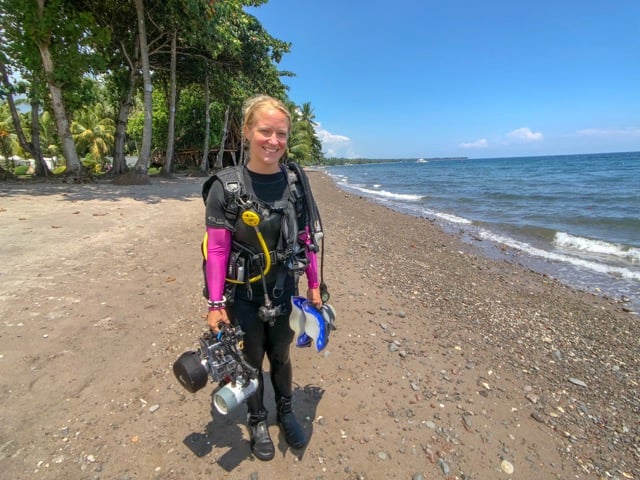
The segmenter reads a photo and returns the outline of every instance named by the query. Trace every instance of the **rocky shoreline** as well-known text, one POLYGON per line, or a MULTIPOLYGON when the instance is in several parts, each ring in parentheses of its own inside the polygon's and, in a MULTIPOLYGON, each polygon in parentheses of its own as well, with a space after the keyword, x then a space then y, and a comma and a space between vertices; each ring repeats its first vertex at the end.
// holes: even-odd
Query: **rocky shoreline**
MULTIPOLYGON (((344 234, 345 251, 351 243, 356 256, 368 258, 354 267, 364 283, 374 287, 380 300, 391 294, 407 315, 393 320, 393 330, 407 332, 401 336, 404 369, 420 374, 421 359, 448 358, 441 369, 431 367, 431 382, 410 382, 424 401, 440 406, 443 398, 456 398, 455 412, 435 437, 449 444, 469 445, 475 442, 481 451, 496 433, 510 424, 503 451, 494 451, 494 456, 512 460, 517 437, 539 438, 540 445, 555 442, 555 449, 544 454, 559 463, 545 464, 543 455, 525 456, 525 465, 538 466, 528 475, 516 467, 516 478, 575 478, 592 475, 603 478, 636 478, 640 473, 638 371, 638 317, 629 314, 623 304, 573 290, 548 277, 527 270, 514 264, 486 259, 468 245, 439 230, 428 221, 402 215, 340 191, 330 196, 332 204, 327 208, 327 195, 322 197, 333 239, 337 230, 344 234), (478 429, 488 399, 502 400, 504 418, 496 417, 485 433, 478 429), (342 210, 343 218, 331 216, 342 210), (570 476, 565 469, 574 469, 570 476)), ((474 473, 473 478, 488 478, 492 470, 472 472, 492 456, 466 457, 468 467, 457 472, 474 473)), ((384 333, 392 322, 379 322, 384 333)), ((315 178, 316 183, 326 183, 326 179, 315 178)), ((377 317, 376 308, 369 313, 377 317)))
POLYGON ((294 348, 294 409, 312 438, 304 452, 287 449, 275 423, 275 409, 268 403, 270 428, 278 449, 274 461, 263 463, 250 456, 243 410, 224 417, 210 410, 210 395, 202 391, 193 395, 183 390, 172 375, 171 365, 181 352, 192 346, 205 326, 198 247, 205 224, 199 190, 203 179, 183 177, 140 187, 101 185, 56 186, 0 184, 0 230, 2 234, 0 278, 0 400, 0 470, 4 479, 178 479, 206 477, 261 480, 283 478, 336 479, 477 479, 494 478, 543 479, 640 478, 639 326, 637 317, 624 310, 624 304, 572 289, 511 262, 487 259, 479 250, 426 220, 407 216, 339 190, 323 172, 309 172, 326 231, 324 274, 339 319, 325 352, 294 348))

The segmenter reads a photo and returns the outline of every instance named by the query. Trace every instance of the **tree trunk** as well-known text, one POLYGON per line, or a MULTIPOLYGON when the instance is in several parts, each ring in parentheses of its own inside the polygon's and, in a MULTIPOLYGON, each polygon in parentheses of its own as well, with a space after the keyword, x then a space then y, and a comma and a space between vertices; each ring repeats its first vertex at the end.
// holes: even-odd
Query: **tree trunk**
POLYGON ((122 93, 120 100, 116 123, 116 129, 114 135, 114 155, 111 173, 117 175, 124 173, 128 171, 124 149, 126 140, 126 130, 128 119, 133 103, 133 94, 135 83, 135 69, 132 68, 130 74, 130 81, 126 91, 122 93))
POLYGON ((209 169, 209 149, 210 127, 211 120, 210 115, 210 102, 209 79, 209 73, 207 69, 205 72, 205 84, 204 88, 205 100, 205 130, 204 134, 203 155, 200 170, 205 174, 209 169))
POLYGON ((152 129, 152 85, 150 71, 149 55, 145 25, 143 0, 135 0, 135 3, 138 25, 140 52, 142 63, 143 90, 144 104, 144 121, 143 128, 142 143, 138 159, 135 166, 135 170, 137 174, 147 175, 151 149, 152 129))
POLYGON ((53 111, 58 134, 61 141, 66 164, 66 168, 68 172, 76 173, 80 171, 81 166, 70 130, 70 128, 65 109, 61 89, 52 82, 54 70, 53 62, 47 45, 38 45, 41 55, 51 98, 53 111))
POLYGON ((230 108, 230 106, 227 106, 225 113, 223 130, 221 138, 221 142, 216 161, 215 166, 218 170, 223 167, 223 161, 224 149, 226 142, 227 135, 228 129, 228 123, 230 108))
MULTIPOLYGON (((114 158, 111 173, 115 175, 119 175, 125 173, 129 170, 126 160, 125 153, 126 131, 129 116, 134 104, 134 95, 136 84, 138 78, 140 49, 138 37, 136 37, 133 48, 133 56, 125 55, 129 64, 129 71, 128 82, 120 97, 119 106, 114 137, 114 158)), ((127 49, 122 44, 122 52, 127 49)))
POLYGON ((169 106, 168 133, 167 139, 166 156, 162 172, 163 176, 170 176, 172 167, 172 160, 174 155, 175 141, 175 126, 177 87, 176 71, 177 55, 177 31, 174 30, 171 45, 170 83, 169 106))
POLYGON ((43 158, 40 143, 39 107, 40 103, 36 96, 33 96, 31 100, 31 135, 32 141, 30 145, 33 147, 32 154, 35 160, 35 164, 36 176, 47 176, 51 173, 49 168, 43 158))
MULTIPOLYGON (((51 97, 52 106, 58 134, 61 141, 66 163, 67 172, 71 172, 76 173, 80 171, 81 166, 70 130, 69 122, 67 116, 60 87, 55 84, 54 79, 54 64, 48 44, 43 43, 39 43, 38 47, 42 61, 43 68, 45 72, 47 83, 51 97)), ((41 19, 44 18, 45 0, 38 0, 38 14, 41 19)))
MULTIPOLYGON (((6 95, 7 103, 12 118, 12 122, 20 145, 22 149, 29 153, 30 156, 35 159, 36 165, 36 175, 47 174, 37 167, 43 163, 39 147, 39 132, 38 109, 38 104, 36 101, 36 106, 35 125, 32 121, 32 142, 28 142, 24 134, 13 96, 12 87, 8 75, 5 64, 0 61, 0 79, 6 90, 6 95), (33 135, 34 125, 37 132, 36 136, 33 135), (38 146, 36 151, 36 146, 38 146)), ((34 105, 32 100, 32 120, 33 118, 33 111, 34 105)))

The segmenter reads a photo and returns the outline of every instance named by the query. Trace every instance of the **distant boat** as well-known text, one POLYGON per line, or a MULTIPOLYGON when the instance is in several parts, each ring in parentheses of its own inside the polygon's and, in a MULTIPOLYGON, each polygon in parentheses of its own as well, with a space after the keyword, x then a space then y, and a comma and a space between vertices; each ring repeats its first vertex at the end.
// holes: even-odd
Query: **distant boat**
POLYGON ((428 160, 426 160, 423 158, 419 158, 416 163, 428 163, 428 160))

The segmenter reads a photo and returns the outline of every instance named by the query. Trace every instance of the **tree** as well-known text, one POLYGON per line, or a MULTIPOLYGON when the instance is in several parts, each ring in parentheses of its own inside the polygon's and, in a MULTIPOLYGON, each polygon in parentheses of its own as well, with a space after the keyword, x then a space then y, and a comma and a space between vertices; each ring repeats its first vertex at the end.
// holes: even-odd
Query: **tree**
MULTIPOLYGON (((29 78, 32 91, 37 92, 36 78, 54 79, 46 84, 49 96, 42 96, 45 113, 56 120, 57 133, 41 132, 43 149, 60 145, 67 158, 69 148, 64 136, 63 120, 74 118, 73 135, 79 148, 84 148, 79 140, 94 129, 77 115, 86 117, 84 106, 95 104, 92 88, 87 88, 85 79, 89 73, 109 87, 108 103, 113 106, 115 127, 113 173, 119 175, 128 171, 123 154, 132 146, 128 133, 138 132, 138 161, 128 183, 136 183, 137 174, 145 184, 152 150, 166 152, 164 173, 170 172, 174 149, 202 149, 202 167, 208 162, 210 144, 222 149, 240 145, 240 130, 238 124, 244 99, 259 91, 283 98, 285 89, 280 77, 291 73, 278 71, 276 65, 291 45, 271 36, 256 19, 245 11, 245 7, 262 5, 265 0, 168 0, 164 2, 104 0, 0 0, 0 6, 9 5, 11 34, 7 50, 20 66, 23 78, 29 78), (44 75, 42 50, 48 49, 53 64, 44 75), (222 139, 225 110, 229 111, 228 145, 222 139), (141 106, 138 125, 138 112, 131 113, 139 99, 141 106), (56 12, 56 28, 50 27, 56 12), (57 87, 61 96, 54 95, 57 87)), ((31 121, 34 128, 44 123, 31 121)))
MULTIPOLYGON (((135 173, 146 177, 150 159, 152 132, 152 94, 153 88, 151 78, 148 47, 145 24, 145 13, 143 0, 135 0, 136 15, 138 26, 138 39, 140 47, 140 54, 142 66, 144 106, 144 125, 142 139, 142 145, 140 149, 138 159, 135 165, 135 173)), ((148 180, 142 182, 145 184, 148 180)))
POLYGON ((44 111, 39 119, 39 129, 40 143, 42 147, 43 154, 47 154, 49 156, 58 156, 60 153, 60 149, 58 141, 54 119, 49 111, 44 111))
POLYGON ((310 159, 310 163, 314 164, 319 162, 322 158, 322 145, 315 130, 318 125, 315 121, 315 115, 311 103, 307 102, 301 105, 299 111, 299 121, 307 125, 308 134, 310 137, 311 146, 310 159))
POLYGON ((110 31, 109 42, 100 45, 102 58, 106 61, 102 77, 105 84, 108 101, 115 113, 114 119, 116 126, 114 137, 113 163, 109 174, 118 175, 126 173, 128 169, 125 157, 128 145, 127 132, 127 127, 135 102, 136 90, 139 86, 141 63, 135 7, 132 1, 108 0, 75 0, 76 7, 90 12, 99 28, 110 31))
POLYGON ((89 155, 94 160, 103 166, 105 162, 105 158, 113 149, 115 126, 112 113, 102 103, 98 103, 92 106, 87 106, 76 113, 76 118, 71 125, 71 130, 76 147, 80 155, 89 155))
POLYGON ((7 103, 2 103, 0 106, 0 153, 7 159, 8 159, 15 154, 18 153, 19 145, 16 134, 14 132, 12 126, 12 113, 7 103))
POLYGON ((109 33, 97 28, 90 14, 75 8, 73 0, 2 0, 3 19, 6 25, 4 39, 7 56, 11 57, 25 72, 24 78, 35 78, 35 74, 43 72, 58 133, 69 172, 77 172, 80 168, 80 164, 70 131, 69 124, 70 112, 83 100, 79 96, 74 103, 74 96, 79 92, 84 74, 92 69, 100 68, 100 56, 96 47, 104 42, 109 33))
MULTIPOLYGON (((10 76, 12 68, 10 65, 11 59, 7 56, 8 50, 7 48, 0 53, 0 98, 6 98, 7 103, 11 116, 16 137, 22 149, 35 160, 35 173, 39 176, 48 176, 49 170, 43 159, 40 146, 39 124, 38 119, 41 101, 40 88, 41 82, 36 82, 33 87, 28 93, 32 109, 31 134, 31 141, 28 140, 22 127, 22 123, 18 113, 14 94, 25 93, 25 81, 11 83, 10 76)), ((16 31, 16 25, 9 15, 2 15, 2 19, 6 19, 7 31, 16 31)), ((4 45, 10 45, 11 43, 6 35, 6 30, 0 28, 0 43, 4 45)))
MULTIPOLYGON (((32 141, 28 141, 22 127, 13 93, 14 88, 9 79, 8 72, 3 59, 0 59, 0 76, 3 89, 4 95, 0 95, 0 98, 5 95, 7 102, 7 106, 10 112, 16 139, 22 149, 35 159, 36 169, 36 175, 45 176, 50 172, 43 160, 39 142, 38 116, 39 110, 39 101, 34 97, 32 97, 32 125, 35 120, 35 127, 31 131, 32 141)), ((3 141, 7 138, 4 136, 3 141)))
POLYGON ((316 135, 315 128, 317 125, 314 120, 315 116, 310 103, 304 103, 301 108, 291 101, 287 101, 286 104, 290 112, 292 123, 288 144, 288 157, 301 165, 307 165, 316 163, 322 158, 321 149, 321 144, 316 135))
POLYGON ((172 32, 171 47, 170 83, 169 104, 169 113, 166 154, 162 174, 165 175, 170 175, 175 143, 175 123, 177 96, 177 81, 176 77, 177 51, 177 29, 172 32))

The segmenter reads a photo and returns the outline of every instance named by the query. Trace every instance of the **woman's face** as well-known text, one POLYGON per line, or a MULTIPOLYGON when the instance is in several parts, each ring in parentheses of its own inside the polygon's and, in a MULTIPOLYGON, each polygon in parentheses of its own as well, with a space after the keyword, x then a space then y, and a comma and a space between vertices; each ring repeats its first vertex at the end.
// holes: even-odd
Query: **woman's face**
POLYGON ((257 111, 253 121, 245 130, 245 136, 249 143, 249 147, 250 157, 248 165, 253 172, 260 173, 276 173, 279 169, 279 162, 286 150, 289 131, 289 124, 287 116, 279 110, 274 108, 269 107, 257 111))

